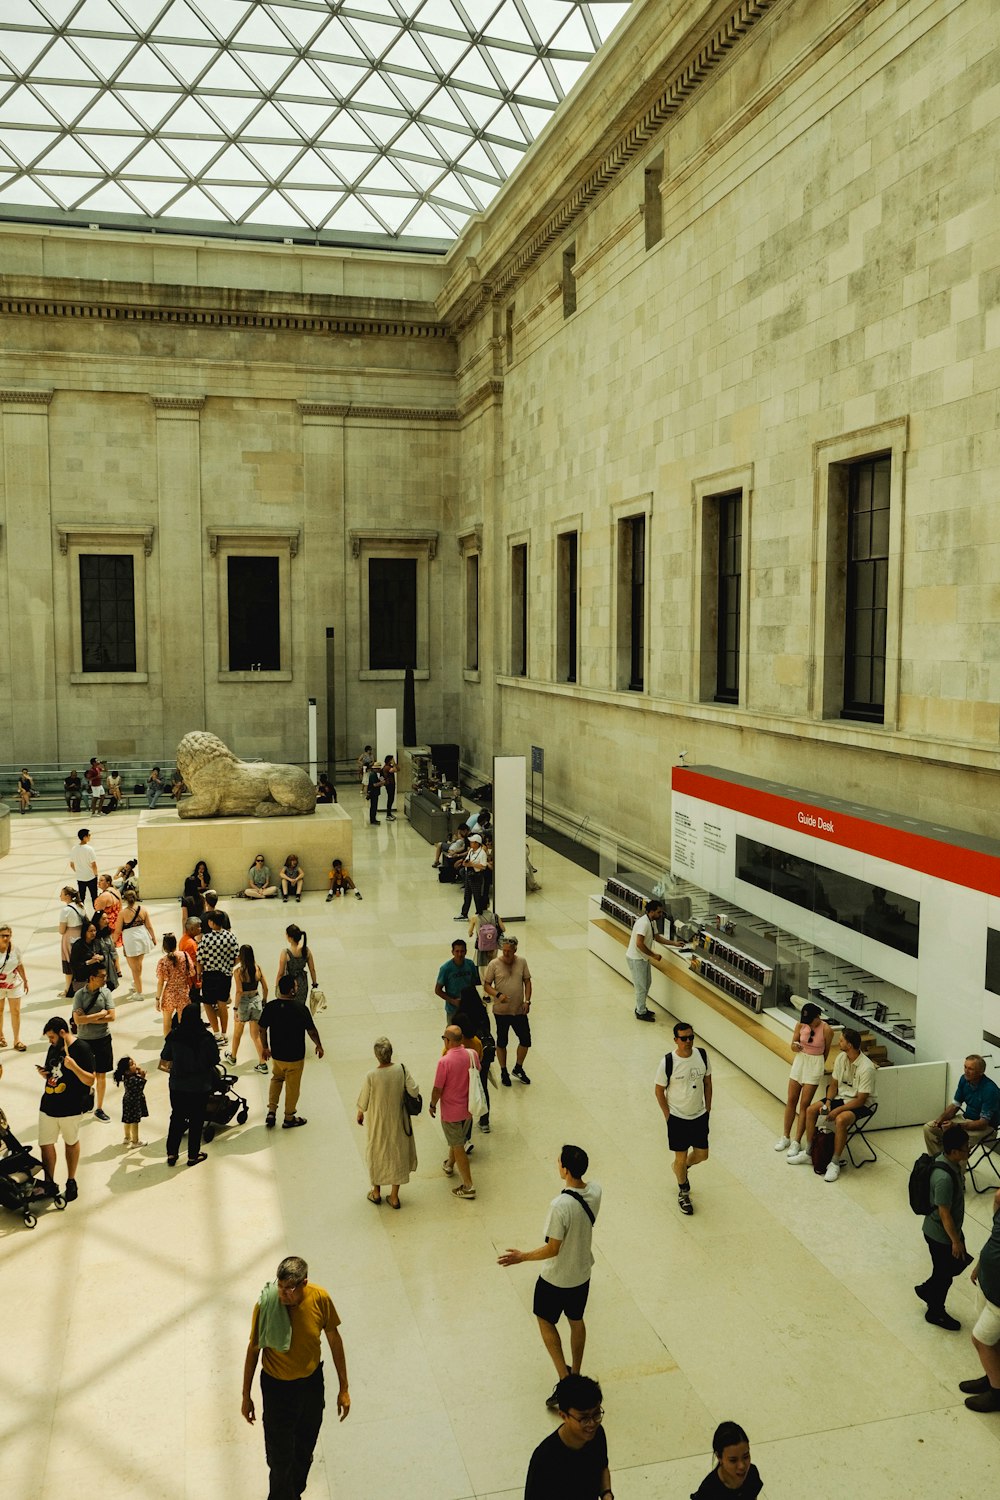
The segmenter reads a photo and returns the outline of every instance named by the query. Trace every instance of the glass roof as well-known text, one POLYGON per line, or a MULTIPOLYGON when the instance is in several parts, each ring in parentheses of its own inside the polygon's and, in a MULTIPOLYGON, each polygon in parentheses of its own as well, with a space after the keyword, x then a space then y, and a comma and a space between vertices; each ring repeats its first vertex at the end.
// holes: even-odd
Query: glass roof
POLYGON ((445 248, 470 216, 485 208, 628 8, 630 0, 236 0, 3 0, 0 4, 0 219, 94 223, 110 226, 288 236, 296 239, 445 248))

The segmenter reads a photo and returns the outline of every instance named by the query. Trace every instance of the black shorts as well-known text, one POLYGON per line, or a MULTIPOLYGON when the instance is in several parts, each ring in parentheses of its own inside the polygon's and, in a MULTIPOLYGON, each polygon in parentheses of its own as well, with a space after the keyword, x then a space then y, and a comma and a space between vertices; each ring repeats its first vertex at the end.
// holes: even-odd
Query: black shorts
POLYGON ((589 1293, 590 1281, 568 1288, 555 1286, 539 1276, 535 1285, 533 1303, 533 1311, 536 1316, 553 1325, 558 1323, 560 1316, 564 1313, 570 1321, 582 1321, 589 1293))
MULTIPOLYGON (((873 1112, 873 1106, 863 1105, 854 1107, 850 1112, 855 1116, 856 1120, 863 1120, 869 1117, 873 1112)), ((832 1108, 842 1107, 846 1103, 844 1099, 837 1097, 832 1102, 830 1106, 832 1108)))
POLYGON ((203 973, 202 990, 202 1003, 211 1006, 228 1003, 230 997, 231 983, 231 976, 225 973, 217 971, 207 971, 203 973))
POLYGON ((531 1035, 529 1017, 525 1014, 511 1016, 507 1015, 499 1015, 493 1014, 496 1027, 496 1047, 501 1048, 507 1048, 509 1032, 512 1028, 521 1045, 531 1047, 531 1035))
POLYGON ((682 1118, 671 1112, 667 1121, 668 1144, 671 1150, 677 1152, 693 1149, 708 1150, 710 1113, 706 1112, 693 1119, 682 1118))
POLYGON ((93 1056, 93 1072, 100 1074, 107 1074, 113 1072, 114 1064, 112 1042, 110 1035, 106 1035, 100 1038, 87 1040, 87 1044, 91 1049, 93 1056))

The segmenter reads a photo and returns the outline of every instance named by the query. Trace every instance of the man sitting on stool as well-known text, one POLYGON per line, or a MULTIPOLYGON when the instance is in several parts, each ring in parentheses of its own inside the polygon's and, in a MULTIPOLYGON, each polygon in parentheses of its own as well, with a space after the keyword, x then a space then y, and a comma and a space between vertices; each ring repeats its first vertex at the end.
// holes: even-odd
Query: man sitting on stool
POLYGON ((811 1148, 820 1115, 825 1115, 835 1130, 834 1154, 825 1175, 825 1182, 835 1182, 839 1177, 849 1130, 855 1121, 870 1117, 875 1096, 876 1070, 874 1063, 861 1050, 861 1035, 854 1028, 844 1028, 839 1041, 839 1052, 834 1064, 833 1076, 827 1087, 826 1098, 809 1105, 806 1118, 806 1132, 800 1153, 785 1157, 789 1164, 804 1164, 811 1161, 811 1148))
POLYGON ((923 1130, 927 1153, 935 1157, 941 1152, 943 1129, 959 1115, 959 1122, 966 1131, 972 1149, 996 1132, 1000 1119, 1000 1088, 986 1076, 986 1063, 982 1056, 973 1054, 965 1058, 962 1077, 958 1082, 953 1101, 937 1118, 924 1125, 923 1130))

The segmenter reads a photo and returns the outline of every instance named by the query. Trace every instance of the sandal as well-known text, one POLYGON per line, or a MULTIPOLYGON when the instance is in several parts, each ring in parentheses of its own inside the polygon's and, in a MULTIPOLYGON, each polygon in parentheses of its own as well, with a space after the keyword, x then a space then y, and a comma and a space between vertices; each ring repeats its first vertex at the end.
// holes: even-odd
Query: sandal
POLYGON ((197 1156, 188 1158, 187 1162, 187 1166, 191 1167, 207 1160, 207 1153, 201 1151, 197 1156))
POLYGON ((387 1200, 389 1207, 395 1210, 400 1210, 401 1205, 398 1199, 394 1201, 391 1197, 387 1200))
POLYGON ((0 1032, 0 1048, 6 1048, 8 1044, 5 1037, 0 1032))
POLYGON ((169 1167, 173 1167, 177 1164, 178 1158, 175 1154, 172 1156, 167 1156, 166 1162, 169 1167))
POLYGON ((24 1052, 27 1050, 26 1046, 27 1045, 19 1041, 14 1043, 14 1049, 18 1052, 24 1052))
POLYGON ((374 1188, 368 1193, 367 1197, 368 1201, 372 1203, 376 1206, 381 1206, 382 1201, 380 1196, 376 1196, 374 1188))

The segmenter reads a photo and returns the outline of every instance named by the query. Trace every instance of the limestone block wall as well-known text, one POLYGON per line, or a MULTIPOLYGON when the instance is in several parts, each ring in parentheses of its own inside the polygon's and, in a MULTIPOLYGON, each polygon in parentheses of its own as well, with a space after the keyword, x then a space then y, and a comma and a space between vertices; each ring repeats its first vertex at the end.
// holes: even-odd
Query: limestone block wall
MULTIPOLYGON (((997 834, 1000 757, 1000 515, 995 500, 1000 472, 1000 256, 994 166, 1000 141, 1000 13, 988 0, 771 5, 610 184, 556 230, 521 272, 496 215, 478 229, 481 277, 495 272, 493 299, 465 316, 458 365, 475 380, 496 342, 497 310, 513 309, 513 362, 503 370, 501 453, 493 544, 503 556, 514 533, 530 540, 529 682, 502 679, 493 738, 501 754, 546 745, 548 805, 577 821, 584 813, 637 849, 666 849, 667 767, 682 748, 690 761, 727 765, 997 834), (825 551, 830 464, 891 449, 894 477, 886 725, 845 721, 831 705, 838 664, 827 643, 825 551), (744 488, 743 673, 739 706, 704 701, 699 674, 699 510, 704 495, 737 482, 744 488), (644 693, 619 691, 615 657, 615 520, 631 508, 648 511, 648 644, 644 693), (580 530, 580 683, 557 685, 555 535, 577 523, 580 530), (662 165, 662 239, 645 248, 644 171, 662 165), (576 311, 564 314, 565 253, 572 249, 576 311)), ((594 100, 585 94, 548 153, 540 145, 518 184, 533 203, 559 206, 594 169, 594 100), (579 151, 575 180, 566 167, 571 148, 579 151)), ((600 99, 623 97, 634 60, 626 41, 606 61, 600 99)), ((662 62, 664 80, 691 54, 649 56, 646 77, 662 62)), ((505 639, 505 590, 494 612, 497 640, 505 639)), ((454 282, 455 307, 471 306, 471 290, 454 282)), ((527 210, 504 202, 511 223, 527 210)), ((722 8, 699 7, 707 25, 722 8)))
POLYGON ((367 670, 367 554, 357 536, 420 537, 427 563, 422 574, 420 732, 428 740, 450 737, 455 716, 447 601, 460 587, 460 558, 439 541, 443 513, 456 501, 459 420, 454 398, 454 346, 431 305, 442 271, 422 258, 155 241, 146 238, 0 226, 0 523, 0 609, 22 649, 0 661, 0 761, 83 761, 94 752, 169 761, 178 738, 193 725, 211 728, 242 754, 302 760, 307 750, 307 698, 318 699, 321 758, 327 758, 327 629, 334 629, 336 740, 330 754, 352 754, 373 734, 375 707, 402 702, 402 672, 374 678, 367 670), (138 655, 135 674, 85 674, 79 664, 78 552, 123 549, 135 551, 138 655), (248 548, 280 555, 282 671, 257 673, 227 671, 226 550, 248 548))

